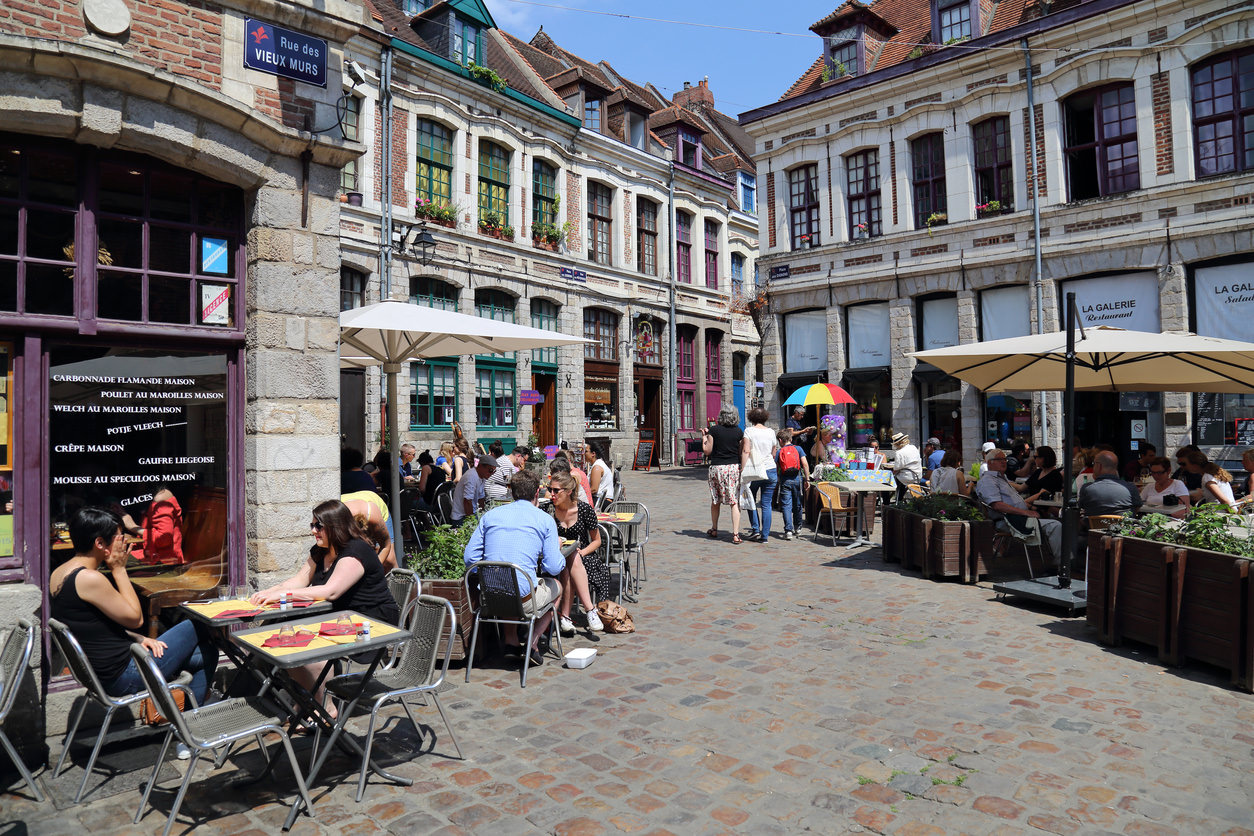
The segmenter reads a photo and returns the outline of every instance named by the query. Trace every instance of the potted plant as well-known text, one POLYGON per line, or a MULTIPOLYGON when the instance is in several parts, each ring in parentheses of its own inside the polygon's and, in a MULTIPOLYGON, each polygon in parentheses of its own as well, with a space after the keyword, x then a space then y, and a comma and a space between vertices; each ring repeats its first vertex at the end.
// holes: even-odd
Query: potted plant
POLYGON ((504 218, 501 214, 494 212, 486 212, 479 219, 478 225, 481 233, 498 239, 514 241, 515 229, 506 223, 504 218))
POLYGON ((981 204, 977 204, 975 208, 977 213, 977 217, 982 218, 1002 214, 1002 204, 997 200, 990 200, 981 204))
POLYGON ((435 200, 420 196, 415 202, 415 215, 437 225, 456 229, 459 210, 451 201, 435 200))
POLYGON ((933 233, 932 231, 934 226, 943 225, 947 224, 947 214, 942 212, 933 212, 926 218, 925 223, 930 238, 933 233))
POLYGON ((445 524, 423 532, 424 549, 408 558, 409 566, 419 575, 422 592, 449 600, 455 611, 457 622, 457 634, 454 639, 453 658, 464 659, 473 624, 474 610, 464 579, 466 568, 464 560, 465 548, 477 524, 477 518, 471 518, 458 527, 445 524))
POLYGON ((532 472, 540 479, 545 479, 547 475, 548 460, 544 450, 540 445, 538 436, 534 433, 529 433, 527 444, 530 450, 530 454, 524 465, 525 469, 532 472))
POLYGON ((869 225, 864 222, 853 224, 852 230, 854 240, 860 240, 869 237, 869 225))

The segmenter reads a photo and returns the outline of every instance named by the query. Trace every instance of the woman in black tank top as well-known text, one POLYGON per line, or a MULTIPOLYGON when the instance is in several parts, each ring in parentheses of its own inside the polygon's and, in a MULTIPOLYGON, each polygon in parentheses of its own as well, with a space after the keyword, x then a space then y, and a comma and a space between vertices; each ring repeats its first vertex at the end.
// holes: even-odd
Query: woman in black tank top
POLYGON ((52 572, 49 587, 52 617, 65 623, 82 648, 92 668, 107 693, 119 697, 145 690, 129 648, 133 642, 140 642, 150 651, 168 682, 183 670, 192 674, 191 687, 200 705, 205 703, 215 674, 218 652, 208 632, 190 620, 181 622, 154 640, 136 633, 144 624, 144 613, 126 572, 128 552, 119 516, 105 509, 88 507, 78 510, 68 525, 76 554, 52 572), (99 572, 102 563, 110 566, 112 579, 99 572))

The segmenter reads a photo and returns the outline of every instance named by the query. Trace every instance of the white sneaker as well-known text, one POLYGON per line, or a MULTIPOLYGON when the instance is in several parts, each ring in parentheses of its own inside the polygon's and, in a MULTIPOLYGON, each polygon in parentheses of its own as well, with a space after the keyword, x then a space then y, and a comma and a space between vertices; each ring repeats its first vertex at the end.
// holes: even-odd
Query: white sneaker
POLYGON ((573 636, 575 633, 575 628, 570 618, 566 616, 559 615, 559 622, 558 620, 559 631, 562 636, 573 636))
POLYGON ((793 540, 795 537, 794 531, 785 531, 785 540, 793 540))
POLYGON ((176 744, 176 758, 180 760, 186 760, 190 759, 191 755, 189 748, 183 743, 180 742, 176 744))
POLYGON ((603 631, 604 627, 603 623, 595 609, 587 613, 587 625, 590 631, 599 632, 603 631))

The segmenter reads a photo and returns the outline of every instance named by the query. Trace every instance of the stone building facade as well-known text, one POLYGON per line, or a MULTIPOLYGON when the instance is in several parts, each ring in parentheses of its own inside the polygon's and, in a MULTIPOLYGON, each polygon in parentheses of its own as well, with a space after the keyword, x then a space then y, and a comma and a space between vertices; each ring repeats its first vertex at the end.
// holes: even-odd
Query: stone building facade
MULTIPOLYGON (((464 356, 409 364, 399 390, 400 439, 435 453, 455 419, 467 434, 485 444, 498 439, 507 451, 534 433, 543 446, 598 438, 609 443, 612 459, 628 466, 641 436, 655 439, 654 464, 670 460, 676 431, 696 432, 723 402, 733 402, 752 390, 759 345, 750 319, 730 313, 731 302, 753 278, 757 255, 757 220, 744 195, 754 196, 748 138, 733 119, 718 112, 705 81, 667 98, 651 86, 620 77, 607 62, 592 63, 556 44, 542 29, 528 42, 498 29, 481 3, 401 4, 373 0, 374 20, 349 47, 365 79, 350 91, 362 116, 360 140, 369 150, 344 190, 352 196, 340 219, 347 307, 391 297, 593 338, 596 344, 518 353, 510 357, 464 356), (423 222, 438 244, 428 265, 412 248, 381 253, 390 222, 394 239, 423 222), (675 241, 673 217, 683 223, 686 240, 675 241), (378 116, 390 96, 391 128, 378 116)), ((343 424, 346 443, 375 451, 382 441, 379 374, 344 372, 343 424)))
MULTIPOLYGON (((5 385, 0 482, 13 513, 0 519, 0 633, 20 618, 47 623, 49 571, 72 552, 64 524, 81 504, 107 504, 141 521, 157 485, 170 485, 189 524, 185 552, 202 582, 238 583, 291 573, 308 554, 306 527, 311 504, 336 492, 339 241, 339 203, 334 199, 342 168, 364 150, 340 136, 337 113, 343 44, 361 28, 362 7, 346 0, 318 2, 131 0, 123 3, 16 0, 0 8, 0 333, 5 385)), ((18 727, 37 761, 44 729, 63 727, 72 691, 60 665, 43 664, 49 646, 42 631, 18 727)))
MULTIPOLYGON (((1187 331, 1244 340, 1251 296, 1240 291, 1254 278, 1254 232, 1246 194, 1254 183, 1254 136, 1249 131, 1248 92, 1254 88, 1250 4, 1161 0, 1066 2, 931 0, 847 2, 812 27, 822 42, 819 58, 779 101, 741 115, 741 122, 755 138, 759 183, 764 185, 762 273, 770 276, 770 310, 778 326, 764 348, 765 378, 784 382, 770 394, 774 405, 798 379, 824 376, 858 396, 864 426, 883 440, 902 429, 920 440, 934 435, 972 460, 983 440, 1021 437, 1058 446, 1061 438, 1060 396, 1026 392, 985 395, 907 357, 914 350, 1061 329, 1064 293, 1076 291, 1082 321, 1148 331, 1187 331)), ((1077 430, 1081 443, 1112 442, 1126 458, 1147 442, 1169 452, 1192 440, 1221 460, 1237 460, 1251 401, 1240 395, 1126 393, 1077 397, 1077 430)))

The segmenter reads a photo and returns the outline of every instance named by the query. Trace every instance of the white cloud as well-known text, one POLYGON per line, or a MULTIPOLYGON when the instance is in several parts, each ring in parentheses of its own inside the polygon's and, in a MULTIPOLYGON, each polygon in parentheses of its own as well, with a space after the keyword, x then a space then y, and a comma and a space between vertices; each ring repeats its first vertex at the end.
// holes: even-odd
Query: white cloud
POLYGON ((511 2, 510 0, 485 0, 485 4, 498 27, 518 37, 525 39, 530 38, 538 29, 544 18, 553 15, 557 10, 511 2))

